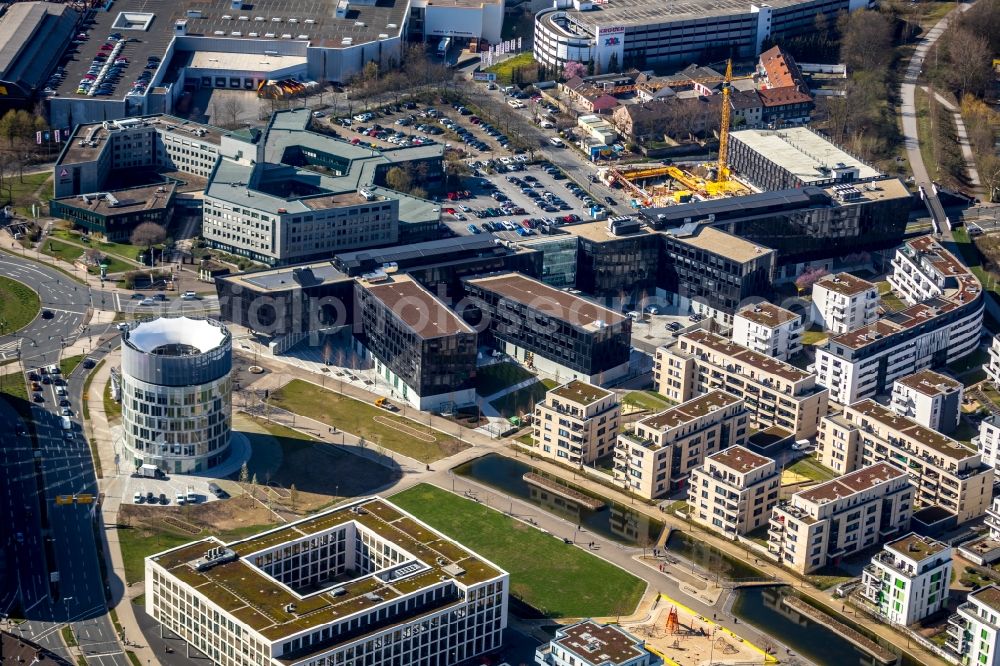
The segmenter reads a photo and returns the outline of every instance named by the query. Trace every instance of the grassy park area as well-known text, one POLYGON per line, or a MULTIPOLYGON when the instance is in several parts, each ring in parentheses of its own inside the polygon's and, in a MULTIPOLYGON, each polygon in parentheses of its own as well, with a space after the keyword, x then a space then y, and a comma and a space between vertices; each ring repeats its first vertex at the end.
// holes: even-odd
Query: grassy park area
POLYGON ((510 575, 511 593, 551 617, 575 617, 606 616, 633 612, 645 588, 645 583, 631 574, 587 552, 486 507, 430 485, 421 484, 391 497, 391 501, 505 569, 510 575))
POLYGON ((363 438, 373 445, 378 445, 426 463, 430 463, 463 450, 467 445, 445 434, 406 418, 395 415, 391 412, 300 380, 293 380, 281 388, 271 393, 270 404, 290 412, 311 418, 363 438))
POLYGON ((25 284, 5 277, 0 277, 0 323, 0 334, 9 334, 22 328, 33 320, 40 310, 40 302, 38 294, 25 284))
POLYGON ((535 405, 543 400, 547 391, 559 385, 555 380, 544 379, 519 389, 494 400, 490 403, 503 417, 508 418, 532 413, 535 405))
POLYGON ((536 64, 532 53, 528 51, 507 59, 486 69, 485 71, 497 74, 497 82, 507 84, 513 82, 514 72, 520 68, 524 68, 531 67, 536 64))
POLYGON ((508 387, 533 377, 529 371, 516 364, 508 362, 504 362, 478 368, 476 372, 476 390, 478 394, 485 397, 490 396, 508 387))
POLYGON ((838 476, 835 471, 820 464, 815 457, 810 455, 798 460, 783 470, 806 478, 810 480, 820 482, 830 480, 838 476))
POLYGON ((662 395, 652 390, 639 390, 630 392, 623 397, 622 402, 625 405, 630 405, 636 408, 653 412, 657 412, 665 409, 674 404, 668 399, 662 395))

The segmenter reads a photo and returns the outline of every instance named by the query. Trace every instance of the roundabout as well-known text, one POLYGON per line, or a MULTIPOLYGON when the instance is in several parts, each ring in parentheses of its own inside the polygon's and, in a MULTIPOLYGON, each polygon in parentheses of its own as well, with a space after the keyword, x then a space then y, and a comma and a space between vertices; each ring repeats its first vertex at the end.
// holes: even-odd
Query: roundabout
POLYGON ((39 315, 41 304, 38 293, 26 284, 7 277, 0 276, 0 335, 5 335, 18 331, 26 326, 39 315))

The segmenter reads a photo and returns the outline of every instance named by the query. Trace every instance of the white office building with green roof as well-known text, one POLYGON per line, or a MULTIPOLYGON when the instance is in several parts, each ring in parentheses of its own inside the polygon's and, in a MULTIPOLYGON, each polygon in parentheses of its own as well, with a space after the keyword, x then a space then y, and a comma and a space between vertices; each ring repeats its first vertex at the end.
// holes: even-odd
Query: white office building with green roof
POLYGON ((381 498, 371 496, 228 545, 211 537, 145 558, 145 610, 155 620, 220 666, 432 666, 463 663, 500 648, 507 621, 509 579, 505 571, 381 498))

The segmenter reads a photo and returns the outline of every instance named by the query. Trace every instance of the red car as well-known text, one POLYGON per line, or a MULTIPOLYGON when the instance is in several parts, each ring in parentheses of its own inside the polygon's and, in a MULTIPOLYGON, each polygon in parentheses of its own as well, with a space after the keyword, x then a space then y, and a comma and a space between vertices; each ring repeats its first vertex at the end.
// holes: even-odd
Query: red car
POLYGON ((360 139, 358 138, 353 138, 350 142, 352 145, 356 145, 360 143, 360 139))

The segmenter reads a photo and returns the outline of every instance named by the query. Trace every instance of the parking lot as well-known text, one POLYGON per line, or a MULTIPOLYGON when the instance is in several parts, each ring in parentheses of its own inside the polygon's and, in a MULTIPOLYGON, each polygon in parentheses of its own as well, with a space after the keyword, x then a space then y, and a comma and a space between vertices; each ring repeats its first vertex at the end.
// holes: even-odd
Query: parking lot
POLYGON ((571 221, 583 221, 593 219, 588 202, 597 204, 580 185, 565 177, 557 178, 544 170, 543 165, 512 161, 511 166, 518 170, 505 173, 486 173, 479 160, 469 160, 482 176, 466 179, 466 184, 472 197, 442 202, 442 221, 455 233, 461 235, 488 232, 494 232, 500 237, 510 240, 537 233, 544 224, 559 226, 571 221), (514 229, 499 230, 499 226, 520 227, 522 231, 514 229), (580 194, 574 195, 570 188, 575 187, 580 194), (529 220, 527 230, 523 224, 523 220, 529 220), (495 214, 488 214, 491 208, 495 214))
POLYGON ((150 503, 145 499, 148 492, 152 492, 154 497, 154 505, 177 505, 177 495, 182 493, 186 497, 192 493, 197 499, 196 503, 203 503, 219 500, 209 489, 210 479, 199 477, 183 475, 174 475, 166 479, 140 478, 128 476, 123 478, 122 503, 150 503), (161 492, 168 501, 164 504, 159 500, 161 492), (144 498, 141 502, 136 502, 136 492, 144 498))

